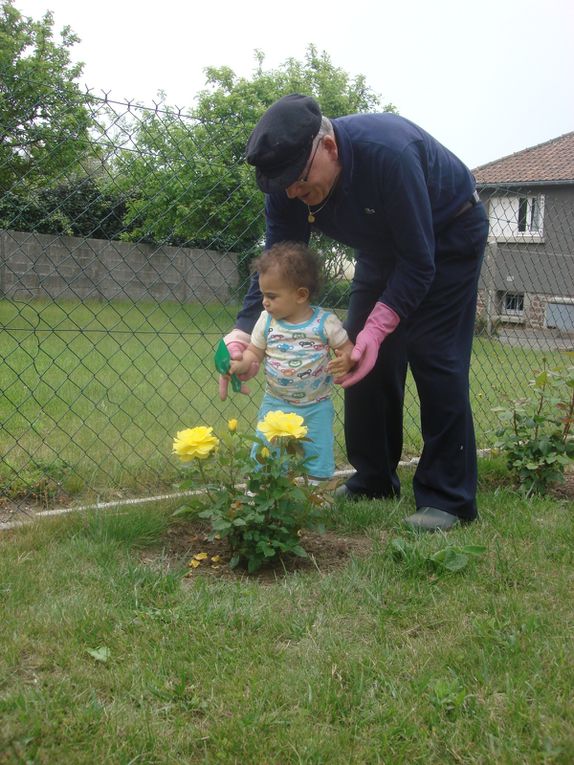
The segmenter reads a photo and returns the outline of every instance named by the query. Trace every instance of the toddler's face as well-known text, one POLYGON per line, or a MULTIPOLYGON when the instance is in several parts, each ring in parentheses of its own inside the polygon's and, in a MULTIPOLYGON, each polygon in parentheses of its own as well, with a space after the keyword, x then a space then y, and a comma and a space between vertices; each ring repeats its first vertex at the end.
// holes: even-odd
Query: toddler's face
POLYGON ((309 304, 307 290, 299 288, 283 283, 277 271, 272 269, 264 274, 259 274, 259 283, 263 298, 263 308, 275 319, 296 322, 302 312, 306 311, 309 304))

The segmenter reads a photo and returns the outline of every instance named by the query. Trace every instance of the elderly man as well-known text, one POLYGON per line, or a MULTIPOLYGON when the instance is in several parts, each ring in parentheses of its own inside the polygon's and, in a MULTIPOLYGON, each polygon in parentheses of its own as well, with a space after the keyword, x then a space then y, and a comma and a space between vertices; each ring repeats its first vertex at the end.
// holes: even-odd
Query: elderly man
MULTIPOLYGON (((424 447, 412 482, 417 511, 405 520, 413 529, 446 531, 459 522, 476 519, 477 458, 469 394, 469 371, 478 281, 488 230, 488 222, 469 169, 439 142, 412 122, 393 114, 357 114, 329 120, 322 116, 318 103, 310 97, 293 93, 278 100, 263 114, 247 144, 247 161, 256 168, 257 183, 266 196, 267 248, 284 239, 307 242, 313 229, 355 249, 356 263, 346 327, 354 344, 355 369, 338 381, 345 389, 345 436, 348 459, 357 472, 335 494, 346 499, 396 497, 400 491, 397 467, 402 451, 404 389, 407 365, 411 368, 420 399, 420 418, 424 447)), ((240 356, 261 307, 261 297, 255 277, 233 329, 225 339, 233 356, 240 356)))

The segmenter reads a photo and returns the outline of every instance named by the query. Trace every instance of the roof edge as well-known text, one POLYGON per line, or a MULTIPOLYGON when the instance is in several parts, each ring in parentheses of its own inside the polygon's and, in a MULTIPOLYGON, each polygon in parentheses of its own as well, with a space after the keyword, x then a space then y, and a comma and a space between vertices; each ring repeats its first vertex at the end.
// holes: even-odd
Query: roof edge
POLYGON ((491 161, 485 164, 476 167, 472 169, 473 173, 477 171, 483 170, 491 166, 499 163, 510 158, 540 149, 540 148, 559 141, 569 136, 574 136, 574 131, 570 131, 561 135, 538 144, 509 154, 491 161))
POLYGON ((476 181, 477 190, 493 188, 504 188, 511 189, 537 187, 554 186, 567 186, 574 185, 574 179, 569 180, 545 181, 502 181, 498 182, 486 181, 487 182, 476 181))

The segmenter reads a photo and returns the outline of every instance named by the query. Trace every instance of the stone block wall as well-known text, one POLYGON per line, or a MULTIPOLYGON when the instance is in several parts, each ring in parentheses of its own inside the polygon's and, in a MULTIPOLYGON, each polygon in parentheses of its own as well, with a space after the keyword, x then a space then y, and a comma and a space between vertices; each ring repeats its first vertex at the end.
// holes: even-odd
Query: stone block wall
POLYGON ((117 241, 76 238, 0 230, 0 296, 20 300, 48 297, 54 299, 146 300, 206 303, 216 301, 227 302, 238 284, 237 256, 233 253, 221 253, 209 250, 127 243, 117 241))

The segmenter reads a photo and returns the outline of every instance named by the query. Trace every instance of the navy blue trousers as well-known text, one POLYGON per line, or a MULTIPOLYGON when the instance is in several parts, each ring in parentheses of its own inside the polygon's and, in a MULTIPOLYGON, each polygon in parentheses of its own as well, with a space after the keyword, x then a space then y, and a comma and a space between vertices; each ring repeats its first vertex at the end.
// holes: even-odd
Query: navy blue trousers
MULTIPOLYGON (((420 402, 420 424, 423 440, 423 450, 413 480, 416 508, 431 506, 469 520, 476 518, 477 461, 474 429, 469 394, 469 370, 475 319, 478 280, 488 233, 488 222, 482 203, 452 221, 435 239, 436 273, 430 289, 420 306, 382 343, 376 365, 364 379, 345 391, 345 436, 348 459, 357 472, 346 482, 352 491, 372 496, 399 496, 401 489, 396 469, 402 453, 404 388, 408 363, 414 377, 420 402)), ((389 274, 375 256, 360 252, 358 256, 346 325, 353 342, 383 290, 389 274)))

